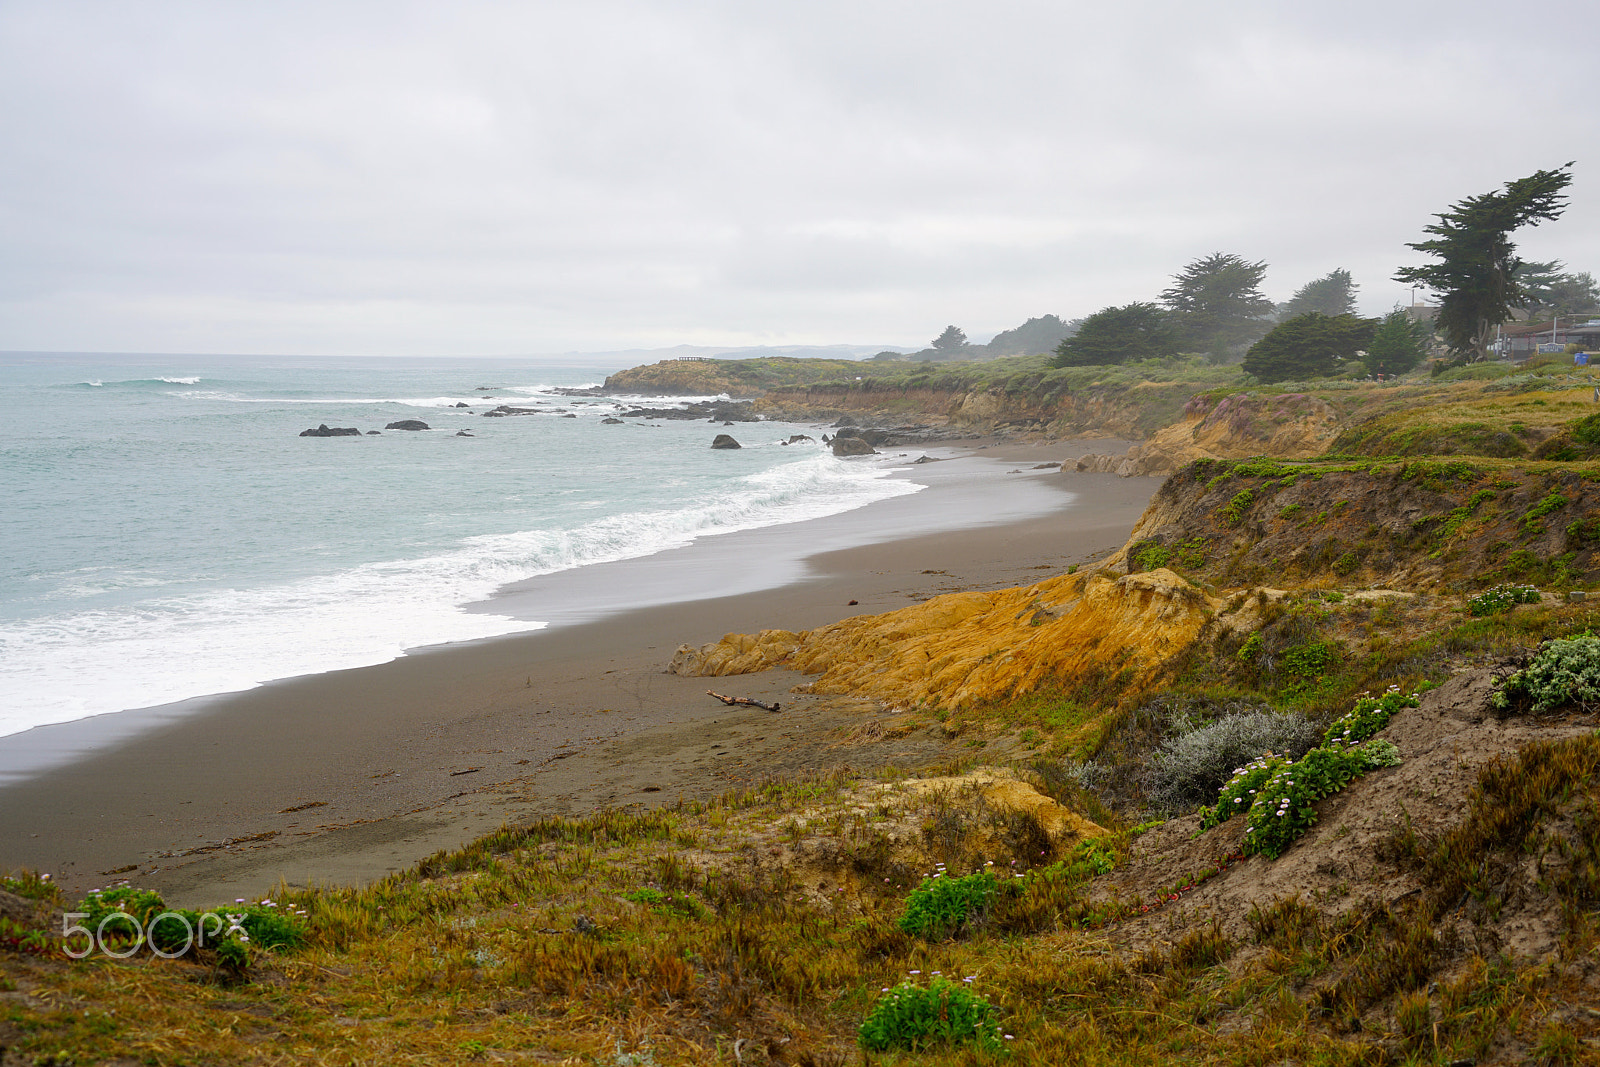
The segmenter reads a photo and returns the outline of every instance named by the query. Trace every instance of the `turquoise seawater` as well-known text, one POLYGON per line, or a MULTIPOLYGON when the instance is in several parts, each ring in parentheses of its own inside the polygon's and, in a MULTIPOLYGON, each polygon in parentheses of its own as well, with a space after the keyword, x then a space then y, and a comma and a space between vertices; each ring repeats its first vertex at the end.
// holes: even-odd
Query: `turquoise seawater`
POLYGON ((745 448, 713 452, 709 439, 724 428, 701 421, 603 420, 636 402, 659 407, 678 402, 656 398, 569 398, 549 389, 597 384, 618 366, 602 363, 503 360, 329 359, 205 356, 79 356, 0 353, 0 401, 8 415, 0 456, 0 732, 251 687, 271 679, 384 662, 409 648, 536 629, 541 623, 461 610, 509 582, 586 565, 652 554, 701 537, 835 514, 919 489, 878 464, 840 461, 818 446, 782 444, 791 434, 816 430, 782 423, 741 424, 732 430, 745 448), (360 437, 302 438, 299 431, 322 424, 359 427, 360 437), (544 414, 486 419, 481 413, 500 403, 541 409, 544 414), (421 419, 430 431, 365 433, 401 419, 421 419))

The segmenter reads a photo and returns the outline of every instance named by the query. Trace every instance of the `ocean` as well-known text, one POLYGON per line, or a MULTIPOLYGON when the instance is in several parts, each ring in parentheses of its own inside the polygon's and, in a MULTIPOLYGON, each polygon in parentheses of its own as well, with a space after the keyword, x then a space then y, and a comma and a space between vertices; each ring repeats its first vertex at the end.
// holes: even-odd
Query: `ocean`
POLYGON ((0 401, 8 415, 0 456, 0 733, 249 688, 275 679, 386 662, 412 648, 538 629, 545 620, 497 614, 486 600, 510 582, 669 550, 708 536, 830 516, 920 490, 920 483, 891 475, 902 459, 839 460, 819 445, 783 443, 817 427, 768 422, 721 427, 703 421, 605 420, 636 404, 663 408, 681 399, 567 397, 550 390, 598 384, 619 365, 594 361, 71 355, 0 353, 0 401), (300 431, 323 424, 363 430, 354 437, 300 438, 300 431), (499 404, 538 409, 542 414, 488 419, 481 414, 499 404), (708 447, 717 432, 733 433, 744 448, 719 452, 708 447), (384 430, 388 422, 424 420, 428 431, 384 430))

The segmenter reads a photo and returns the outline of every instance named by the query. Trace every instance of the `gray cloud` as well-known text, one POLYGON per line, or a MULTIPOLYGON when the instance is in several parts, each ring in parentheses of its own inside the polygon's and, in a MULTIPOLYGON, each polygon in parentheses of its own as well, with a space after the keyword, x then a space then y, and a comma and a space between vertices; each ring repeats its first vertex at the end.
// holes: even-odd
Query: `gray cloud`
MULTIPOLYGON (((1370 312, 1407 295, 1388 276, 1417 257, 1404 247, 1449 202, 1578 156, 1597 105, 1541 27, 1572 41, 1593 35, 1600 17, 1580 3, 1328 5, 1131 3, 687 2, 223 5, 158 1, 137 5, 9 0, 0 18, 0 336, 0 348, 386 353, 507 353, 704 343, 841 342, 921 344, 947 321, 979 336, 1049 311, 1070 316, 1156 294, 1188 259, 1220 249, 1269 262, 1268 291, 1278 298, 1336 266, 1352 270, 1370 312)), ((1581 158, 1566 218, 1520 235, 1523 253, 1593 270, 1600 220, 1581 158)))

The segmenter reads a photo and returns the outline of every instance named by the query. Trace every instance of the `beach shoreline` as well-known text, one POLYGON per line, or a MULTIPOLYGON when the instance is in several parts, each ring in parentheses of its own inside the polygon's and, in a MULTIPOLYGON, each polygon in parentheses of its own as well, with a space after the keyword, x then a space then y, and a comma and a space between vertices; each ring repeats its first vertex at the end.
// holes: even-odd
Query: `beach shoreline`
MULTIPOLYGON (((973 502, 949 485, 869 506, 862 513, 906 501, 903 536, 858 513, 708 539, 646 566, 598 565, 616 570, 506 590, 482 609, 528 617, 551 602, 549 586, 578 581, 624 594, 626 599, 527 633, 425 649, 380 665, 286 680, 178 708, 153 709, 148 729, 73 753, 71 760, 0 788, 0 867, 49 871, 72 894, 124 878, 161 891, 173 903, 203 906, 263 892, 281 877, 294 884, 364 883, 510 822, 601 807, 712 796, 761 777, 838 767, 933 762, 945 751, 941 739, 922 735, 884 746, 837 747, 837 739, 878 711, 864 702, 792 695, 799 676, 781 670, 727 680, 741 694, 786 705, 780 714, 728 708, 705 696, 706 681, 663 672, 676 647, 763 628, 808 629, 851 615, 887 611, 943 592, 1024 584, 1118 548, 1159 482, 1028 470, 1033 463, 1075 458, 1073 442, 972 446, 969 454, 1016 464, 1015 484, 1057 495, 1066 506, 982 525, 931 522, 930 508, 970 509, 973 502), (743 552, 758 560, 778 543, 800 564, 727 589, 728 560, 743 552), (675 587, 655 596, 637 575, 679 571, 675 587), (682 599, 685 583, 713 595, 682 599), (840 527, 823 536, 815 523, 840 527)), ((62 730, 93 733, 92 719, 62 730)))

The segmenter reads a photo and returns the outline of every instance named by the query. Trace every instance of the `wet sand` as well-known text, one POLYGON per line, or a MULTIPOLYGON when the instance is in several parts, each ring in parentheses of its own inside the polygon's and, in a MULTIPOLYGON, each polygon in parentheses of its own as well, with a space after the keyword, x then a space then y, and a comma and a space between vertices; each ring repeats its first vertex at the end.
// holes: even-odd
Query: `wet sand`
POLYGON ((419 651, 382 665, 275 682, 247 692, 0 738, 0 757, 65 751, 58 764, 0 787, 0 868, 49 871, 73 894, 122 878, 161 891, 172 904, 206 906, 263 893, 281 877, 293 884, 360 883, 409 866, 435 850, 456 847, 506 822, 613 806, 712 796, 764 778, 844 766, 922 765, 951 756, 940 736, 927 730, 883 741, 885 712, 864 701, 791 694, 802 678, 784 670, 710 681, 664 673, 675 648, 763 628, 809 629, 852 615, 890 610, 940 593, 1024 584, 1119 548, 1159 482, 1032 471, 1031 463, 1074 458, 1104 441, 991 449, 1017 465, 998 482, 991 463, 983 496, 1004 517, 1008 491, 1057 493, 1053 511, 996 523, 920 535, 941 508, 974 509, 970 478, 837 517, 704 540, 658 556, 589 568, 512 588, 483 609, 543 620, 539 605, 577 603, 551 590, 579 581, 596 591, 586 611, 566 610, 547 630, 419 651), (726 707, 706 695, 707 687, 784 705, 779 713, 726 707), (694 588, 732 594, 682 600, 685 574, 694 588))

